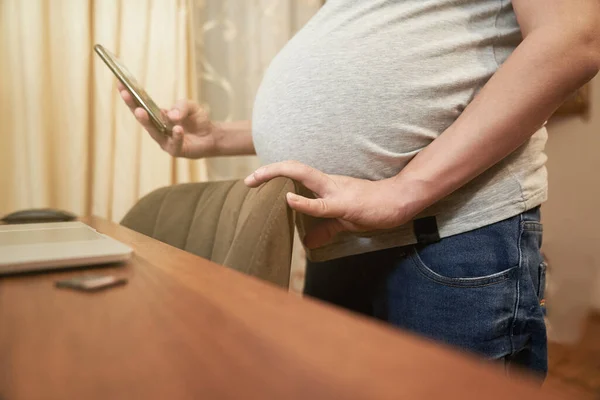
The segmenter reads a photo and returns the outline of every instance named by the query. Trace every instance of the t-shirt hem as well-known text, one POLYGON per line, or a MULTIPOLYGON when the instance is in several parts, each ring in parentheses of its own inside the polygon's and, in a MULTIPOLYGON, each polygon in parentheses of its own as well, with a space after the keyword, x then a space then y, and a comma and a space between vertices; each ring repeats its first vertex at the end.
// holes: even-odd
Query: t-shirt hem
MULTIPOLYGON (((518 215, 545 202, 547 198, 547 185, 522 199, 507 201, 475 212, 459 216, 453 215, 451 219, 446 222, 443 213, 437 216, 439 235, 443 238, 471 231, 518 215)), ((318 262, 381 250, 415 244, 417 241, 411 223, 402 226, 390 232, 366 236, 351 235, 335 243, 314 250, 306 249, 306 256, 312 261, 318 262)))

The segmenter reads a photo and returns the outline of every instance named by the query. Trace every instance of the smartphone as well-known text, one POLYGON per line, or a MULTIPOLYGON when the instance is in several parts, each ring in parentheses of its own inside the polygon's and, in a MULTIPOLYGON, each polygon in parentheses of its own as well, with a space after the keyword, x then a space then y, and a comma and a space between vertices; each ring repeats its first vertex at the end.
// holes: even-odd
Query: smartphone
POLYGON ((55 285, 58 288, 66 288, 83 291, 98 291, 107 288, 126 284, 128 280, 125 278, 120 278, 109 275, 84 275, 56 282, 55 285))
POLYGON ((95 51, 114 74, 133 96, 136 103, 147 112, 151 121, 159 131, 164 135, 171 136, 173 126, 161 110, 145 91, 137 82, 133 76, 119 60, 116 56, 99 44, 95 44, 94 49, 95 51))

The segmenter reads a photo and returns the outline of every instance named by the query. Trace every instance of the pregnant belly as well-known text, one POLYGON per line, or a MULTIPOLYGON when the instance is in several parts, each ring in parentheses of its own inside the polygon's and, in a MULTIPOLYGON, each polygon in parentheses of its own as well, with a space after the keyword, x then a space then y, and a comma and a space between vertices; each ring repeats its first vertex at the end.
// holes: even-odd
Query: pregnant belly
POLYGON ((425 65, 415 62, 414 55, 390 50, 386 44, 377 42, 362 43, 355 40, 350 44, 342 39, 332 43, 315 43, 300 39, 287 45, 269 67, 257 94, 253 114, 253 133, 255 148, 263 164, 286 160, 297 160, 326 172, 373 180, 379 180, 395 175, 421 150, 453 123, 467 105, 480 81, 486 76, 484 72, 478 81, 464 75, 465 63, 454 64, 437 56, 425 65))

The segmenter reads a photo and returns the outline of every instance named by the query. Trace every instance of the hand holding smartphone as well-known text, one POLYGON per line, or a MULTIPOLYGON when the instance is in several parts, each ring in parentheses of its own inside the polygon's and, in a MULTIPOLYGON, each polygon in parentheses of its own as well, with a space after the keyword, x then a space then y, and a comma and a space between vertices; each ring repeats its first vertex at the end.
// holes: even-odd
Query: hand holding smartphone
POLYGON ((125 67, 114 54, 107 50, 101 44, 95 44, 94 50, 119 80, 132 95, 136 103, 146 111, 151 121, 158 131, 167 136, 171 136, 173 126, 167 117, 163 114, 161 110, 141 86, 137 82, 133 76, 125 67))

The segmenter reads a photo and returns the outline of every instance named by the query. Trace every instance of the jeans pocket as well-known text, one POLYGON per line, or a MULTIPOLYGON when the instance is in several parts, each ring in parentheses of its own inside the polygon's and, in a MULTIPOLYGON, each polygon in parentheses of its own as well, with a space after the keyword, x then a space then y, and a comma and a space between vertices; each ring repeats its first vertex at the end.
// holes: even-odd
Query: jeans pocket
POLYGON ((521 258, 519 249, 520 227, 521 218, 517 216, 481 228, 445 238, 436 243, 425 245, 416 245, 412 247, 411 257, 416 268, 421 274, 433 281, 443 285, 458 287, 476 287, 494 285, 518 276, 521 258))
POLYGON ((447 286, 470 288, 493 285, 510 279, 516 277, 518 270, 518 265, 511 266, 498 272, 493 272, 489 274, 481 276, 477 276, 453 277, 445 275, 441 271, 437 271, 433 268, 425 263, 419 254, 418 250, 413 247, 413 251, 409 255, 414 265, 420 273, 429 279, 437 283, 447 286))

